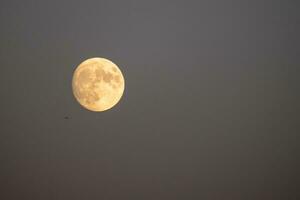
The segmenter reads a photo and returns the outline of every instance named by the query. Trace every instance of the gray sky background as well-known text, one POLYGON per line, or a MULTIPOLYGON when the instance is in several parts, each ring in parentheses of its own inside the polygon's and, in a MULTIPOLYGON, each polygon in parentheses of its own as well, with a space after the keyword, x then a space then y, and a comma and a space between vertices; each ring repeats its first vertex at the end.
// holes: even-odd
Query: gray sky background
POLYGON ((56 200, 109 199, 147 200, 250 199, 260 200, 273 199, 299 199, 299 160, 300 154, 299 139, 299 62, 299 2, 290 0, 231 0, 178 1, 150 0, 46 1, 27 1, 1 0, 0 5, 0 92, 0 199, 56 200), (86 59, 93 57, 105 57, 116 63, 125 75, 126 87, 122 100, 114 109, 101 113, 93 113, 82 108, 73 97, 71 86, 72 74, 76 66, 86 59))

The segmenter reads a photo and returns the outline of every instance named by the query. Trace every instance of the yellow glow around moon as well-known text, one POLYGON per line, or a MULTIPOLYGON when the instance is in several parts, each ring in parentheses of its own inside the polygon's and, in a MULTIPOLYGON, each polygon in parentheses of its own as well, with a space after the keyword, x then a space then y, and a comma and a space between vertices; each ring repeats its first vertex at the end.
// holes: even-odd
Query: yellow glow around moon
POLYGON ((124 78, 118 66, 109 60, 102 58, 92 58, 86 60, 79 65, 76 69, 74 73, 72 83, 73 93, 78 102, 84 107, 89 110, 94 111, 103 111, 107 110, 111 108, 117 104, 121 98, 124 92, 125 84, 124 78))

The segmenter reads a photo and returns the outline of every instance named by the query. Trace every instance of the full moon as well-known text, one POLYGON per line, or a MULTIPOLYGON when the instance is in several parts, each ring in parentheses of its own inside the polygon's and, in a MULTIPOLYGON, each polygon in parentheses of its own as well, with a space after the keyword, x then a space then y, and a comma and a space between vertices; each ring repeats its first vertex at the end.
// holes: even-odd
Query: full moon
POLYGON ((79 65, 76 69, 73 75, 72 84, 73 93, 77 101, 85 108, 89 110, 98 112, 107 110, 115 106, 120 100, 123 94, 125 86, 125 82, 122 73, 116 64, 109 60, 104 58, 92 58, 86 60, 79 65))

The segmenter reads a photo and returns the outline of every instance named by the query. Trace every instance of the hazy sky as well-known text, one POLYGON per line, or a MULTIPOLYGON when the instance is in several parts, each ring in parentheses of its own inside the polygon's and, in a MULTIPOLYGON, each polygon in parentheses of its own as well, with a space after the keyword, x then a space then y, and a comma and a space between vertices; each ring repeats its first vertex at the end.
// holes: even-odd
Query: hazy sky
POLYGON ((84 1, 48 0, 31 1, 1 0, 0 5, 0 93, 0 199, 11 200, 149 200, 197 200, 201 199, 216 200, 248 200, 298 199, 300 180, 299 79, 300 56, 299 3, 293 0, 207 0, 200 1, 158 0, 105 0, 84 1), (122 71, 126 80, 125 94, 119 104, 108 112, 96 113, 85 110, 76 101, 72 94, 71 83, 73 71, 83 60, 93 57, 105 57, 116 63, 122 71))

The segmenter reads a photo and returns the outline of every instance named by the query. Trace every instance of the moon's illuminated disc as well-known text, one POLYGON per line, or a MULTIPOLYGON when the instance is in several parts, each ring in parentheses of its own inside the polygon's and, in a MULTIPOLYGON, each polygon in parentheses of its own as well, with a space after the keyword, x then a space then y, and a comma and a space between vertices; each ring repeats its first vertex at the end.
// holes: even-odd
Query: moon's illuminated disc
POLYGON ((94 111, 103 111, 107 110, 111 108, 117 104, 121 98, 123 94, 125 86, 124 78, 118 66, 109 60, 102 58, 92 58, 86 60, 79 65, 76 69, 73 76, 72 85, 74 95, 78 102, 84 107, 89 110, 94 111))

